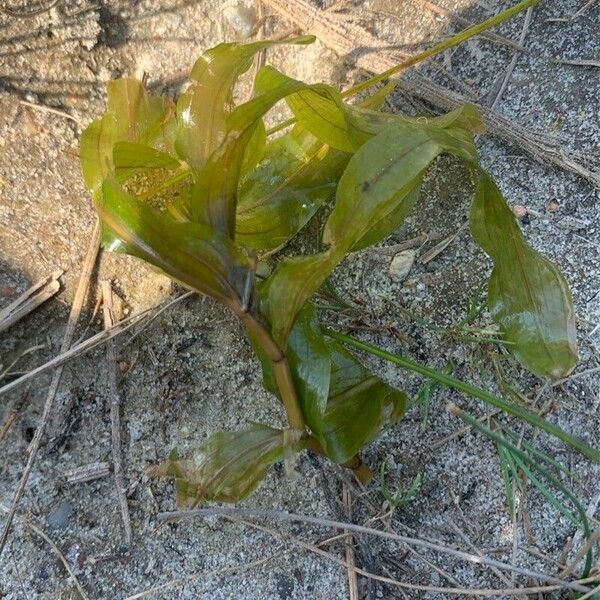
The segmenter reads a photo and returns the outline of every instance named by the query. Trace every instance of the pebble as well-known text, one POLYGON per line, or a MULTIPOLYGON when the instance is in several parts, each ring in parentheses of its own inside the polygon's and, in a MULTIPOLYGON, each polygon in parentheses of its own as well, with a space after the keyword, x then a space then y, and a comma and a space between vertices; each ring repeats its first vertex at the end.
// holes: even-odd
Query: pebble
POLYGON ((416 256, 416 251, 411 249, 400 252, 395 255, 392 260, 389 267, 389 273, 392 280, 399 282, 403 281, 408 275, 414 263, 416 256))
POLYGON ((73 512, 73 506, 68 501, 64 500, 51 512, 47 519, 48 527, 52 529, 63 529, 67 527, 70 518, 73 512))
POLYGON ((224 8, 223 15, 229 24, 240 36, 243 39, 250 37, 257 19, 256 11, 254 7, 241 2, 234 2, 224 8))

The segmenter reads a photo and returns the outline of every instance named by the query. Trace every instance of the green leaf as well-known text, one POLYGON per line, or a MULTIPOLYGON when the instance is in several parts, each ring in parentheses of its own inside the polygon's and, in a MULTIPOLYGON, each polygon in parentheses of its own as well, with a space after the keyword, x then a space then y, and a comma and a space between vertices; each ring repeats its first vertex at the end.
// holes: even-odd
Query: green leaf
POLYGON ((306 132, 302 134, 293 131, 268 144, 265 160, 243 180, 239 192, 236 225, 236 240, 240 245, 262 251, 271 251, 282 246, 301 230, 328 198, 334 194, 340 176, 349 158, 347 154, 325 147, 306 132))
POLYGON ((414 207, 420 196, 422 179, 422 175, 418 175, 403 188, 399 190, 395 197, 395 201, 388 209, 381 212, 379 216, 374 218, 367 232, 356 242, 352 246, 351 251, 356 252, 375 244, 384 239, 395 231, 404 221, 414 207))
POLYGON ((82 134, 80 144, 80 159, 85 182, 88 188, 94 192, 98 191, 102 183, 112 169, 114 143, 121 141, 137 142, 147 145, 152 145, 162 152, 172 152, 174 133, 174 104, 168 99, 149 95, 139 81, 129 78, 110 81, 107 85, 107 107, 103 117, 91 123, 82 134))
POLYGON ((527 245, 512 213, 494 182, 485 172, 481 171, 470 215, 471 232, 476 241, 494 262, 494 268, 490 279, 488 293, 488 304, 494 320, 498 323, 506 340, 512 343, 506 347, 532 372, 542 377, 560 378, 569 374, 577 364, 577 346, 574 309, 569 288, 564 277, 553 263, 527 245))
POLYGON ((266 129, 262 120, 258 120, 257 126, 247 144, 244 153, 241 170, 241 174, 245 175, 251 172, 263 159, 265 155, 267 144, 267 138, 266 129))
POLYGON ((221 44, 205 52, 196 62, 190 74, 192 84, 179 98, 177 104, 177 117, 179 125, 176 144, 177 151, 193 169, 199 169, 208 159, 212 152, 218 148, 225 139, 228 128, 226 121, 232 109, 232 96, 235 84, 240 76, 249 69, 256 53, 270 46, 287 43, 304 44, 311 43, 316 39, 312 36, 301 36, 281 41, 261 41, 243 45, 235 43, 221 44))
POLYGON ((205 223, 234 238, 238 187, 247 146, 262 125, 262 116, 284 97, 306 88, 308 84, 289 78, 281 78, 274 69, 265 67, 258 72, 256 79, 257 95, 250 100, 236 107, 226 116, 224 128, 227 133, 223 142, 209 157, 206 163, 198 170, 196 182, 191 193, 191 212, 193 220, 205 223))
POLYGON ((324 242, 330 246, 325 252, 316 255, 291 258, 282 261, 269 280, 266 308, 275 338, 284 348, 289 332, 299 311, 348 252, 377 242, 390 233, 392 225, 397 227, 416 202, 422 174, 433 159, 443 152, 450 152, 462 155, 465 151, 464 142, 456 140, 445 131, 403 124, 393 124, 363 145, 351 158, 338 184, 335 206, 327 221, 324 232, 324 242))
POLYGON ((113 145, 113 162, 115 175, 118 181, 124 181, 134 175, 149 170, 170 171, 179 167, 180 162, 168 154, 155 149, 150 146, 136 142, 119 141, 113 145))
POLYGON ((318 439, 322 439, 322 420, 327 408, 331 375, 331 357, 329 349, 319 326, 315 310, 311 305, 307 305, 300 315, 290 335, 288 350, 286 354, 304 417, 306 422, 318 439))
POLYGON ((356 358, 340 344, 334 340, 328 339, 326 343, 330 352, 332 363, 331 379, 327 409, 323 418, 320 440, 328 456, 337 463, 344 463, 355 455, 361 448, 378 434, 384 424, 398 421, 404 413, 407 400, 406 394, 390 386, 368 372, 356 358))
POLYGON ((264 478, 270 465, 285 459, 287 454, 299 451, 302 446, 298 432, 274 429, 260 424, 253 424, 247 429, 236 432, 218 432, 212 435, 187 459, 180 459, 174 451, 167 462, 150 469, 151 476, 175 477, 178 505, 183 506, 189 505, 194 506, 200 503, 211 501, 226 502, 237 502, 247 497, 259 484, 264 478))
MULTIPOLYGON (((326 454, 334 461, 341 464, 353 457, 367 443, 375 437, 385 423, 395 422, 403 415, 406 405, 406 395, 388 385, 367 371, 357 359, 336 341, 325 338, 317 319, 314 307, 308 304, 301 312, 292 330, 286 355, 304 418, 306 423, 326 454)), ((270 360, 259 352, 265 385, 268 390, 278 395, 273 379, 270 360)))
POLYGON ((276 270, 266 281, 265 289, 266 297, 263 308, 271 325, 273 337, 280 346, 285 349, 288 342, 288 337, 297 316, 313 294, 325 281, 342 257, 331 251, 314 255, 294 257, 282 260, 276 270))
POLYGON ((97 203, 97 208, 103 223, 103 243, 109 250, 123 252, 141 258, 157 267, 186 286, 211 296, 229 306, 239 307, 249 273, 247 258, 224 236, 202 224, 175 221, 167 212, 159 212, 125 192, 114 178, 109 177, 102 186, 100 199, 97 203))

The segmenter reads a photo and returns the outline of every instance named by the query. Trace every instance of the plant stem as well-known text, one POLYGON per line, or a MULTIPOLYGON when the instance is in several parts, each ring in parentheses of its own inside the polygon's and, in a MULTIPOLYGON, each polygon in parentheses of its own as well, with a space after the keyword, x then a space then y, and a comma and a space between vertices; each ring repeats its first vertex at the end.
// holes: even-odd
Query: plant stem
MULTIPOLYGON (((461 43, 499 24, 541 1, 539 0, 523 0, 517 4, 483 21, 468 28, 395 66, 356 85, 342 92, 344 98, 355 95, 392 76, 461 43)), ((297 119, 293 117, 278 124, 267 130, 267 137, 295 123, 297 119)))
MULTIPOLYGON (((358 454, 357 454, 341 465, 342 466, 354 472, 355 475, 361 483, 366 484, 371 480, 373 475, 371 469, 363 462, 358 454)), ((329 458, 327 453, 318 440, 312 436, 307 436, 305 439, 305 449, 329 458)))
POLYGON ((471 38, 495 26, 538 3, 541 0, 522 0, 521 2, 483 21, 468 28, 395 66, 365 81, 350 88, 342 93, 343 97, 354 95, 412 66, 448 49, 458 45, 471 38))
POLYGON ((233 310, 240 319, 251 337, 262 349, 272 362, 272 369, 287 416, 290 428, 303 431, 305 424, 286 356, 284 352, 275 341, 266 327, 253 315, 241 307, 233 310))
POLYGON ((590 446, 583 441, 570 435, 562 429, 518 405, 510 403, 486 391, 455 378, 424 366, 407 358, 387 352, 371 344, 360 341, 352 337, 324 327, 324 332, 330 337, 398 365, 404 368, 418 373, 426 377, 480 399, 487 403, 536 427, 554 436, 576 449, 585 456, 595 462, 600 464, 600 451, 590 446))

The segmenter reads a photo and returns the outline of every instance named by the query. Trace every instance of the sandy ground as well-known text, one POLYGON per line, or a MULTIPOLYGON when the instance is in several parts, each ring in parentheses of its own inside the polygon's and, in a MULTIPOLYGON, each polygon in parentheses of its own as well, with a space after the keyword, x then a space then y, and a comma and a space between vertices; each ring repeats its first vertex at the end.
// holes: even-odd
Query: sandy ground
MULTIPOLYGON (((19 511, 44 529, 60 548, 90 598, 118 599, 180 578, 169 587, 153 593, 154 598, 306 599, 348 597, 346 569, 289 543, 290 537, 317 544, 334 532, 300 525, 277 527, 283 538, 217 519, 159 527, 155 514, 174 507, 173 486, 145 478, 144 467, 165 457, 175 445, 183 454, 215 429, 233 429, 250 420, 279 424, 283 417, 280 407, 262 388, 257 364, 233 317, 209 300, 191 298, 157 317, 133 343, 120 343, 125 457, 134 546, 126 553, 112 476, 77 485, 66 484, 64 475, 75 467, 111 459, 104 348, 68 364, 46 437, 19 511), (252 567, 252 561, 271 557, 264 565, 252 567)), ((66 269, 62 294, 0 336, 0 362, 6 365, 23 350, 40 343, 46 346, 18 364, 22 372, 56 355, 93 223, 93 214, 79 171, 77 152, 80 129, 103 110, 105 81, 117 76, 148 73, 150 86, 175 94, 178 85, 164 85, 190 66, 203 48, 241 36, 224 15, 221 0, 104 2, 64 0, 59 7, 34 19, 20 20, 0 14, 0 308, 33 282, 57 268, 66 269), (55 107, 73 116, 75 120, 25 107, 19 100, 55 107)), ((455 342, 403 318, 398 305, 445 326, 463 317, 467 301, 489 272, 489 264, 460 227, 467 213, 470 194, 463 169, 451 160, 439 160, 428 177, 423 203, 405 225, 377 248, 350 258, 336 271, 334 282, 347 298, 364 304, 361 336, 395 352, 402 352, 439 369, 452 360, 457 376, 495 390, 489 346, 455 342), (385 247, 424 233, 438 239, 459 231, 456 242, 427 266, 417 262, 403 284, 392 282, 388 273, 391 256, 385 247)), ((566 561, 575 528, 535 491, 527 491, 516 527, 507 513, 496 448, 480 436, 470 432, 438 447, 431 447, 462 426, 443 409, 449 400, 483 415, 480 404, 443 389, 432 397, 428 425, 423 432, 416 409, 367 448, 364 459, 376 469, 386 461, 390 489, 406 489, 418 472, 424 481, 415 499, 391 518, 390 527, 470 550, 474 547, 495 558, 516 564, 556 574, 556 561, 566 561)), ((579 321, 582 372, 596 368, 600 361, 600 214, 598 192, 576 175, 537 163, 517 149, 487 136, 479 141, 483 162, 497 179, 510 203, 527 208, 521 225, 528 240, 560 265, 571 283, 579 321)), ((565 147, 598 154, 598 68, 560 64, 554 60, 598 59, 598 3, 570 21, 584 0, 556 0, 537 7, 524 44, 531 52, 520 57, 498 110, 520 123, 562 137, 565 147)), ((399 545, 368 538, 356 546, 357 566, 409 583, 447 587, 449 577, 466 587, 508 587, 491 571, 427 551, 418 556, 399 545)), ((78 592, 57 557, 19 518, 0 564, 0 598, 77 598, 78 592)), ((292 481, 277 467, 244 506, 281 509, 344 520, 340 485, 347 475, 320 460, 303 455, 296 464, 301 477, 292 481)), ((503 362, 511 383, 541 407, 552 401, 548 418, 600 448, 598 375, 587 374, 550 389, 511 362, 503 362)), ((104 254, 93 279, 94 289, 78 334, 90 335, 103 327, 92 313, 98 281, 111 278, 127 315, 151 308, 181 292, 167 278, 126 257, 104 254)), ((513 56, 509 49, 477 39, 423 69, 441 83, 476 98, 484 97, 513 56)), ((0 447, 0 504, 9 504, 40 414, 49 379, 45 374, 25 388, 0 398, 0 417, 3 421, 23 393, 27 393, 26 408, 0 447)), ((364 24, 397 43, 431 42, 449 30, 449 21, 408 2, 355 3, 364 24), (398 19, 375 12, 397 8, 398 19)), ((362 75, 319 43, 304 49, 277 49, 268 60, 296 77, 345 84, 362 75)), ((577 475, 569 484, 593 517, 599 494, 600 469, 553 440, 524 428, 526 436, 577 475)), ((377 480, 360 492, 352 482, 354 521, 373 525, 386 509, 377 480)), ((361 595, 366 598, 447 598, 446 594, 396 588, 360 579, 361 595)), ((367 359, 374 369, 392 383, 416 393, 422 382, 392 367, 367 359)), ((472 21, 485 17, 484 3, 458 0, 443 3, 472 21)), ((505 37, 519 38, 522 16, 499 29, 505 37)), ((408 110, 407 99, 395 94, 389 109, 408 110)), ((345 557, 340 540, 324 547, 336 557, 345 557)), ((282 31, 287 25, 276 19, 268 22, 267 33, 282 31)), ((340 325, 358 325, 338 316, 340 325)))

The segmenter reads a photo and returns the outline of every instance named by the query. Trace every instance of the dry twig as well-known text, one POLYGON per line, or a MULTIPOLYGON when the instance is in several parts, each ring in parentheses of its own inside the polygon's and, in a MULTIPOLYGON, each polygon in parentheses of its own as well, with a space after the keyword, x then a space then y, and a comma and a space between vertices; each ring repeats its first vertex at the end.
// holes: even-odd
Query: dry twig
POLYGON ((0 443, 3 441, 7 434, 10 429, 22 411, 29 396, 29 390, 22 393, 9 414, 0 428, 0 443))
MULTIPOLYGON (((37 455, 62 377, 63 367, 59 366, 54 374, 46 398, 41 419, 29 448, 29 455, 22 475, 13 497, 0 539, 0 556, 3 550, 9 535, 13 519, 19 503, 26 486, 37 455)), ((66 352, 71 346, 77 322, 81 313, 98 253, 100 240, 100 225, 97 218, 84 261, 81 274, 65 330, 61 346, 61 352, 66 352)))
POLYGON ((83 128, 82 122, 76 117, 64 111, 48 106, 34 103, 23 100, 20 100, 20 104, 42 112, 45 112, 57 115, 72 121, 76 123, 80 129, 84 129, 83 128))
MULTIPOLYGON (((69 563, 62 552, 49 536, 40 528, 35 525, 30 519, 22 515, 16 514, 15 516, 22 521, 25 526, 30 529, 43 540, 47 543, 62 563, 75 585, 80 595, 83 600, 88 600, 88 597, 83 587, 78 580, 69 563)), ((6 513, 10 512, 8 508, 1 504, 0 505, 0 509, 6 513)))
MULTIPOLYGON (((247 518, 264 518, 274 520, 306 523, 380 537, 413 546, 425 548, 450 555, 472 563, 494 566, 498 569, 537 579, 555 585, 581 592, 588 592, 589 588, 585 586, 580 582, 566 582, 556 577, 509 564, 486 557, 479 556, 436 543, 417 538, 404 536, 391 532, 374 529, 351 523, 347 523, 323 518, 274 510, 249 509, 237 508, 220 508, 216 507, 158 513, 159 521, 167 521, 176 519, 213 516, 247 518)), ((452 591, 453 588, 444 588, 443 593, 469 593, 473 595, 494 595, 498 590, 485 590, 487 594, 479 594, 480 590, 458 590, 452 591)), ((528 593, 524 587, 513 590, 502 590, 504 594, 528 593)), ((357 569, 358 574, 366 574, 363 570, 357 569)), ((585 581, 595 581, 598 576, 585 581)), ((340 561, 345 567, 347 562, 340 561)))
MULTIPOLYGON (((481 596, 486 597, 501 596, 519 593, 529 594, 554 591, 561 589, 560 584, 549 586, 544 586, 525 588, 497 589, 476 589, 457 587, 441 587, 408 583, 382 576, 360 568, 354 567, 355 572, 368 578, 400 588, 423 592, 435 592, 445 594, 458 594, 470 596, 481 596)), ((280 532, 265 526, 244 520, 236 517, 234 520, 251 528, 265 532, 272 536, 283 539, 301 548, 323 557, 336 564, 343 567, 349 567, 345 561, 314 545, 290 536, 285 536, 280 532)), ((598 580, 596 576, 583 581, 585 582, 598 580)))
MULTIPOLYGON (((358 583, 355 566, 355 557, 353 545, 353 538, 351 533, 347 531, 347 535, 345 541, 345 550, 348 576, 349 600, 359 600, 358 583)), ((350 489, 344 481, 342 487, 342 498, 344 510, 348 519, 352 520, 352 499, 350 489)))
MULTIPOLYGON (((445 17, 465 27, 469 27, 473 25, 469 20, 456 13, 429 0, 412 0, 412 1, 437 14, 445 17)), ((486 31, 481 34, 481 37, 493 42, 494 42, 513 48, 519 51, 523 51, 525 50, 522 45, 509 39, 492 32, 486 31)))
MULTIPOLYGON (((45 372, 50 370, 59 368, 71 360, 88 352, 98 346, 136 326, 140 320, 146 319, 146 325, 163 312, 175 304, 193 295, 196 292, 187 292, 169 301, 157 308, 153 308, 136 315, 132 315, 109 330, 100 332, 66 351, 61 353, 52 359, 0 388, 0 396, 14 389, 45 372)), ((125 343, 129 343, 139 334, 139 330, 125 343)))
POLYGON ((72 469, 65 474, 66 483, 71 484, 77 484, 89 482, 104 477, 110 473, 110 466, 108 462, 96 462, 72 469))
POLYGON ((7 306, 0 311, 0 332, 4 331, 34 310, 50 298, 54 296, 60 289, 59 277, 64 273, 60 269, 43 278, 32 286, 7 306))
MULTIPOLYGON (((515 52, 503 76, 502 81, 497 92, 489 99, 488 104, 492 110, 496 109, 507 87, 517 63, 519 57, 519 53, 515 52)), ((523 25, 519 40, 519 44, 523 46, 532 19, 533 7, 529 7, 525 14, 523 25)))
MULTIPOLYGON (((404 62, 405 56, 389 46, 383 46, 381 41, 346 16, 329 11, 320 11, 304 0, 263 0, 283 18, 298 25, 302 29, 316 35, 326 45, 340 55, 354 59, 357 66, 370 72, 383 72, 404 62)), ((600 186, 600 169, 592 158, 580 152, 566 149, 560 140, 543 133, 529 130, 479 103, 478 108, 490 132, 521 148, 541 163, 549 163, 573 172, 595 184, 600 186)), ((401 91, 422 98, 444 111, 453 110, 468 101, 461 95, 451 91, 413 70, 406 78, 397 78, 397 86, 401 91)))
MULTIPOLYGON (((108 340, 106 350, 107 356, 108 378, 110 401, 112 456, 116 490, 121 511, 127 547, 131 545, 132 537, 131 524, 126 493, 121 444, 120 401, 117 382, 117 359, 116 348, 114 340, 108 340)), ((109 281, 102 281, 101 286, 103 305, 104 327, 106 331, 114 327, 117 322, 113 307, 111 286, 109 281)))

